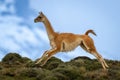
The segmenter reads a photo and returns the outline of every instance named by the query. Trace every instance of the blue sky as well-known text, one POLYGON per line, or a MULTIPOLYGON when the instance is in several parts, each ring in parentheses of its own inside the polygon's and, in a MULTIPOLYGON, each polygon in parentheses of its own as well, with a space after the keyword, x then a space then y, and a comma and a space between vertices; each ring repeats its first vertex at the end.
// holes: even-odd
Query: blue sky
MULTIPOLYGON (((98 51, 104 58, 109 59, 120 60, 120 48, 119 50, 120 45, 119 40, 120 42, 120 36, 119 38, 120 30, 120 15, 119 17, 120 11, 120 1, 118 0, 91 0, 93 1, 87 0, 58 0, 48 0, 50 1, 44 0, 0 0, 0 39, 1 37, 0 44, 0 59, 2 59, 7 53, 12 52, 16 52, 22 55, 30 58, 34 60, 38 58, 42 55, 45 50, 49 50, 50 48, 49 43, 44 26, 42 23, 34 23, 34 18, 39 15, 37 13, 41 11, 47 16, 55 30, 55 31, 60 32, 70 32, 78 34, 84 34, 86 30, 91 29, 92 29, 96 32, 97 36, 97 37, 90 35, 93 39, 95 43, 95 45, 98 51)), ((67 61, 74 58, 74 57, 81 56, 87 56, 92 58, 96 58, 95 57, 81 49, 79 46, 78 48, 71 52, 65 53, 59 53, 55 55, 57 57, 65 61, 67 61)))

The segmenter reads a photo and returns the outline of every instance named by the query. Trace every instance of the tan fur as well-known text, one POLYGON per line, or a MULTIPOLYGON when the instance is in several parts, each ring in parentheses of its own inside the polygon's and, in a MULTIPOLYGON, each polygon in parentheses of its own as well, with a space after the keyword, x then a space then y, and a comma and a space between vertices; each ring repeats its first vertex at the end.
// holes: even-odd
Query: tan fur
POLYGON ((51 44, 52 49, 49 50, 44 52, 44 53, 40 59, 38 60, 36 64, 41 63, 41 66, 43 66, 52 56, 53 55, 57 53, 58 52, 66 52, 74 50, 76 47, 80 46, 86 51, 94 55, 102 65, 102 66, 105 71, 108 66, 105 61, 102 57, 97 51, 94 45, 94 43, 91 37, 88 36, 89 33, 91 33, 95 35, 96 35, 93 30, 90 30, 86 31, 86 33, 82 35, 70 33, 58 33, 54 32, 54 31, 49 21, 43 13, 39 13, 41 14, 35 19, 35 22, 43 22, 45 25, 48 35, 50 42, 50 46, 51 44))
POLYGON ((85 35, 89 35, 87 34, 91 33, 96 36, 96 34, 93 30, 89 30, 87 31, 86 31, 85 35))

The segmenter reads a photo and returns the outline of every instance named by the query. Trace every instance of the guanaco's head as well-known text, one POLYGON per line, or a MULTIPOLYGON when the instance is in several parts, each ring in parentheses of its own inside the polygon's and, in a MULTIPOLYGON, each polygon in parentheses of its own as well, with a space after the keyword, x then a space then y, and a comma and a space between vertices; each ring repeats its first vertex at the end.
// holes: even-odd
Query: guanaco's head
POLYGON ((37 16, 34 20, 35 23, 40 22, 44 22, 45 18, 44 14, 41 12, 39 12, 38 18, 37 16))

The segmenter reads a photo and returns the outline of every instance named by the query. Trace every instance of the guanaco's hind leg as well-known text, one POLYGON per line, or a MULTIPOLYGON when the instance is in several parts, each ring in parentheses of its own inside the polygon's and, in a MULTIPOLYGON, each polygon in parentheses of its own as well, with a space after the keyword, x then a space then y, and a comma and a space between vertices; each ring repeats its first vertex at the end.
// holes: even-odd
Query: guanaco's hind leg
POLYGON ((88 51, 88 50, 85 46, 83 42, 83 40, 80 45, 87 53, 88 51))
POLYGON ((102 57, 98 52, 94 51, 90 53, 93 53, 94 57, 95 55, 97 59, 101 62, 102 62, 104 67, 107 68, 108 68, 108 66, 104 59, 102 57))
POLYGON ((105 71, 108 66, 107 64, 100 54, 97 52, 95 47, 93 41, 86 40, 88 41, 84 40, 83 40, 80 45, 84 50, 94 55, 98 60, 101 64, 105 71))

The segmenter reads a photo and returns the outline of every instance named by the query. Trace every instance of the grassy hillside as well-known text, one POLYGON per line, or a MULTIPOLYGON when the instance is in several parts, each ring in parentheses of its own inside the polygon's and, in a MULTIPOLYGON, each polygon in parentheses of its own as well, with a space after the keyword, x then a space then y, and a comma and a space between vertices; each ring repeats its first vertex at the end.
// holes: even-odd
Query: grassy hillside
POLYGON ((110 67, 108 70, 109 71, 103 71, 102 68, 101 64, 95 59, 91 59, 87 57, 83 57, 85 56, 75 58, 68 62, 64 62, 57 58, 53 57, 47 62, 47 64, 42 67, 38 66, 40 65, 35 65, 35 61, 33 61, 30 59, 25 57, 21 57, 19 54, 15 53, 9 53, 4 57, 0 63, 0 80, 120 80, 120 61, 106 60, 106 61, 110 67))

